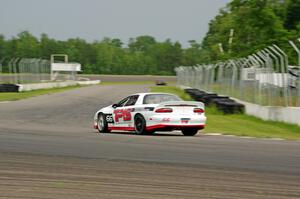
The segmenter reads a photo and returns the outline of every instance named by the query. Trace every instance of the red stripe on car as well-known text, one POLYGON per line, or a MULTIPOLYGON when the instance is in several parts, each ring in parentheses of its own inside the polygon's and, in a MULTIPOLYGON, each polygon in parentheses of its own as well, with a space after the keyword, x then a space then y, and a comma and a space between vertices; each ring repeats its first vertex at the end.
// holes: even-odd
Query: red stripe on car
POLYGON ((150 130, 161 129, 169 127, 174 128, 195 128, 204 129, 205 127, 205 125, 171 125, 163 124, 159 124, 157 125, 149 126, 145 129, 150 130))
POLYGON ((108 127, 109 130, 116 130, 129 131, 135 131, 135 128, 133 127, 108 127))

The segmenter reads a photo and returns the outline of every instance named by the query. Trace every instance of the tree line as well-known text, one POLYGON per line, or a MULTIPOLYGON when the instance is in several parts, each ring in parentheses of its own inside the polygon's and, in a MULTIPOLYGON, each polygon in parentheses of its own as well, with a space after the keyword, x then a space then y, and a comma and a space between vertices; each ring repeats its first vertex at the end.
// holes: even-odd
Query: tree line
POLYGON ((173 75, 175 67, 183 65, 189 66, 204 63, 211 63, 233 58, 243 57, 258 51, 271 44, 276 44, 283 48, 289 55, 291 63, 296 63, 296 58, 295 53, 288 43, 288 40, 295 40, 300 37, 300 0, 233 0, 218 12, 220 13, 209 23, 209 30, 204 39, 200 42, 193 40, 189 40, 190 46, 184 49, 179 42, 174 42, 169 39, 159 43, 154 37, 147 35, 140 36, 130 39, 127 46, 119 38, 105 38, 100 41, 88 42, 83 39, 77 38, 61 41, 50 38, 45 34, 42 34, 39 39, 26 30, 20 33, 15 37, 7 39, 2 35, 0 35, 0 62, 4 57, 6 61, 14 57, 33 58, 40 58, 49 59, 51 54, 68 54, 70 62, 78 62, 82 64, 84 73, 105 74, 146 74, 173 75), (232 43, 228 42, 229 40, 230 31, 232 31, 232 43))
POLYGON ((220 60, 226 60, 232 58, 244 57, 264 48, 270 45, 275 44, 279 46, 289 55, 290 61, 293 65, 297 63, 296 59, 297 57, 294 51, 288 42, 289 40, 296 41, 300 36, 300 0, 232 0, 225 8, 221 9, 219 13, 209 24, 209 30, 206 35, 201 44, 202 50, 201 54, 205 62, 214 62, 220 60), (230 44, 230 31, 233 31, 232 41, 230 44))
POLYGON ((184 50, 179 42, 173 42, 169 39, 159 43, 154 37, 146 35, 130 39, 126 47, 120 39, 105 38, 100 41, 88 42, 83 39, 78 38, 70 39, 66 41, 60 41, 50 38, 46 34, 42 34, 40 38, 37 38, 27 31, 23 31, 11 39, 5 39, 3 35, 0 35, 0 59, 5 58, 6 64, 10 59, 18 57, 21 58, 38 58, 49 59, 51 54, 68 54, 70 62, 78 62, 82 64, 83 72, 93 74, 142 74, 165 75, 173 75, 175 67, 182 65, 189 65, 198 63, 198 58, 200 55, 200 46, 194 45, 195 41, 190 41, 192 47, 184 50))

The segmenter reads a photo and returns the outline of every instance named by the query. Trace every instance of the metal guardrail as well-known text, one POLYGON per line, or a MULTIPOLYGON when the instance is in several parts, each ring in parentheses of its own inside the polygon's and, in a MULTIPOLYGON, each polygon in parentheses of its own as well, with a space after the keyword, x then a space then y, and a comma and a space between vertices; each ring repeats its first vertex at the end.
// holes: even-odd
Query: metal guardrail
POLYGON ((178 84, 192 87, 211 92, 215 92, 219 94, 226 95, 257 104, 268 106, 300 106, 300 50, 294 42, 290 41, 291 45, 298 54, 299 61, 298 66, 290 66, 288 57, 284 51, 276 45, 269 46, 262 50, 247 57, 236 59, 232 59, 227 61, 214 64, 190 66, 185 66, 177 67, 175 70, 177 74, 178 84))

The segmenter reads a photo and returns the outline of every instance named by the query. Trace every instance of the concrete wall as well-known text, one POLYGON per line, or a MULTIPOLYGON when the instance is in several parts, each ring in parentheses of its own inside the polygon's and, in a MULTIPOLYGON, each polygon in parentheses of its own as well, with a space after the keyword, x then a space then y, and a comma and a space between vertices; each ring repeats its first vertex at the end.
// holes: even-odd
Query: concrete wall
POLYGON ((76 82, 80 85, 90 85, 97 84, 101 83, 101 80, 93 80, 89 81, 78 81, 76 82))
POLYGON ((167 82, 168 83, 172 83, 176 82, 177 78, 176 76, 160 76, 142 75, 88 75, 78 74, 77 77, 80 78, 86 78, 92 80, 96 80, 101 79, 102 82, 141 82, 146 81, 153 82, 154 85, 155 83, 155 81, 158 80, 163 80, 167 82))
POLYGON ((77 81, 59 82, 55 82, 43 83, 25 84, 19 84, 19 92, 26 91, 37 90, 41 89, 58 88, 70 86, 81 85, 89 85, 98 84, 102 81, 98 80, 94 80, 96 81, 77 81))
POLYGON ((266 106, 262 106, 255 104, 247 102, 242 101, 237 99, 235 99, 236 101, 245 105, 245 110, 246 114, 258 117, 259 118, 266 120, 276 121, 280 121, 293 124, 296 124, 300 126, 300 107, 282 107, 266 106))

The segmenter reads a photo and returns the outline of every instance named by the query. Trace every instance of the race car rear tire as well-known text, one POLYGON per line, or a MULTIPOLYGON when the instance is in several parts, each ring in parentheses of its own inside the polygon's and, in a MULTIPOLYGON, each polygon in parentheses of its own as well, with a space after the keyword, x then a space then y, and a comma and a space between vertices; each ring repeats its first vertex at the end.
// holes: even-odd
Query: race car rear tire
POLYGON ((198 133, 198 129, 190 128, 188 129, 183 129, 181 130, 184 136, 193 136, 197 134, 198 133))
POLYGON ((142 115, 138 114, 137 114, 134 119, 134 122, 135 132, 140 135, 149 135, 154 133, 151 131, 147 131, 146 126, 146 121, 142 115))
POLYGON ((109 131, 107 122, 104 114, 102 113, 100 113, 98 117, 97 125, 98 127, 98 131, 101 133, 108 133, 111 131, 109 131))

